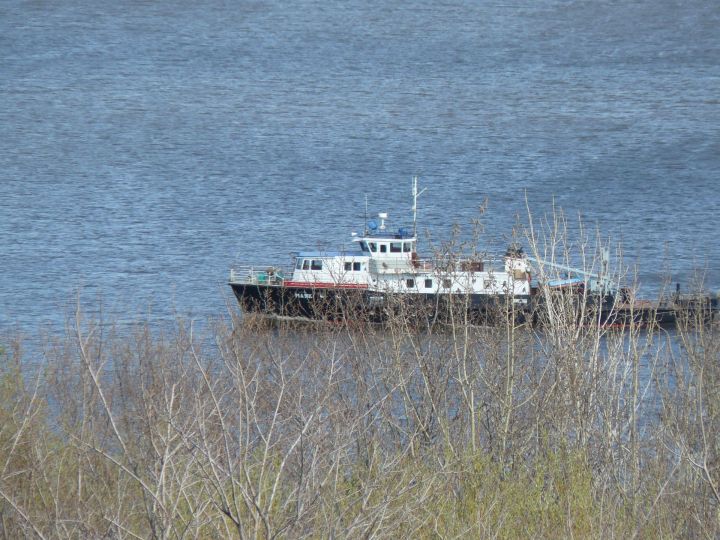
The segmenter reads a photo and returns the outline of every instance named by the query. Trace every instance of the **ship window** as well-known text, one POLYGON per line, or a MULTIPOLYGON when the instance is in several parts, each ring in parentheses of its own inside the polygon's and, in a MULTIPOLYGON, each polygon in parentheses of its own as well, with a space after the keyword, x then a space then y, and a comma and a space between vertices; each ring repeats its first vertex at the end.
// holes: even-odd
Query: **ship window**
POLYGON ((377 244, 374 242, 370 242, 369 245, 370 251, 373 252, 377 252, 377 244))
POLYGON ((311 265, 311 270, 322 270, 322 260, 312 260, 311 265))
POLYGON ((302 259, 298 259, 296 263, 296 269, 300 270, 301 268, 302 270, 302 265, 303 261, 302 259))
POLYGON ((403 252, 411 252, 412 250, 412 242, 404 242, 403 245, 403 252))
POLYGON ((344 270, 347 271, 351 271, 352 269, 352 263, 350 262, 345 262, 344 265, 344 270))
POLYGON ((432 288, 433 282, 432 284, 432 279, 425 279, 425 280, 424 284, 425 288, 432 288))
POLYGON ((402 250, 402 243, 398 242, 394 242, 390 243, 390 252, 395 253, 400 253, 402 250))
POLYGON ((306 259, 303 262, 302 270, 309 270, 310 268, 310 261, 306 259))
POLYGON ((452 283, 450 279, 443 279, 443 287, 447 289, 451 288, 452 283))
POLYGON ((368 245, 365 241, 361 241, 360 244, 361 251, 365 252, 369 251, 368 245))
POLYGON ((356 271, 360 271, 361 269, 361 263, 359 262, 354 262, 353 265, 353 270, 356 271))
POLYGON ((411 278, 406 280, 406 284, 408 288, 414 288, 415 284, 415 280, 411 278))
POLYGON ((380 245, 380 252, 385 253, 387 252, 387 244, 383 244, 385 243, 381 244, 380 245))

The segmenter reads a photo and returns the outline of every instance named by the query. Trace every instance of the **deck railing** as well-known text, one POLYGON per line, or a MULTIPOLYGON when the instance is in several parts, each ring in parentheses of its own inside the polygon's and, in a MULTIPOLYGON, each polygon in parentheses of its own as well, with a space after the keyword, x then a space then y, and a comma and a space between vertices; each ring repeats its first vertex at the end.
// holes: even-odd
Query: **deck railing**
POLYGON ((371 259, 370 264, 370 272, 378 274, 382 274, 405 273, 419 271, 458 272, 481 272, 489 269, 485 261, 474 259, 460 259, 452 261, 412 258, 414 259, 371 259))
POLYGON ((282 284, 284 281, 292 278, 293 268, 289 266, 267 265, 240 265, 230 269, 230 283, 237 283, 264 284, 282 284))

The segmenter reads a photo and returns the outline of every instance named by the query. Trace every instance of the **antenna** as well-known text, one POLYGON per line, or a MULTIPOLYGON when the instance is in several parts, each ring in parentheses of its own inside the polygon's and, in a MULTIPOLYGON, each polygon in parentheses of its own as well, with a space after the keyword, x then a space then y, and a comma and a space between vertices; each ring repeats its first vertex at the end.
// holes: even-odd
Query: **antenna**
POLYGON ((365 236, 369 235, 368 234, 368 197, 366 193, 365 196, 365 213, 364 217, 365 229, 365 236))
POLYGON ((422 191, 418 192, 417 186, 418 176, 413 176, 412 188, 413 200, 413 204, 412 208, 413 214, 413 236, 417 238, 417 228, 416 224, 417 222, 417 200, 420 195, 428 189, 423 187, 422 191))

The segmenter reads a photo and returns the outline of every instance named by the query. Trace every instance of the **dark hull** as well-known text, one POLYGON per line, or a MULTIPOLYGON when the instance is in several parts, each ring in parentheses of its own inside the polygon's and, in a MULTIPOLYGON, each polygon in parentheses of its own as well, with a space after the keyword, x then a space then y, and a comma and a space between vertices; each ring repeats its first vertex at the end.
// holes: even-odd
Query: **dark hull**
POLYGON ((530 297, 517 297, 513 306, 507 306, 504 297, 475 294, 468 295, 430 294, 389 294, 365 289, 290 287, 278 285, 229 283, 243 310, 250 313, 259 313, 285 317, 297 317, 320 320, 381 322, 398 315, 421 322, 429 322, 446 319, 457 314, 467 315, 474 321, 482 321, 511 312, 516 319, 526 319, 529 312, 530 297))
MULTIPOLYGON (((253 284, 229 283, 244 312, 283 317, 335 321, 357 321, 382 322, 395 315, 420 323, 444 322, 456 320, 484 323, 511 318, 517 322, 531 322, 541 324, 551 324, 542 305, 541 297, 516 297, 511 305, 504 296, 441 294, 389 294, 365 289, 324 287, 320 288, 287 286, 276 284, 253 284)), ((618 304, 606 297, 601 303, 598 299, 588 298, 587 309, 575 311, 584 314, 586 322, 599 320, 601 324, 622 327, 630 324, 666 326, 712 320, 718 314, 718 302, 716 298, 703 297, 667 302, 655 305, 646 302, 633 306, 618 304)))
POLYGON ((716 299, 706 298, 696 298, 696 299, 674 302, 667 302, 656 305, 643 305, 630 307, 624 305, 609 307, 603 311, 603 320, 605 324, 621 326, 633 322, 643 325, 651 325, 669 327, 680 325, 690 325, 710 322, 718 316, 718 305, 716 299))
MULTIPOLYGON (((707 296, 698 296, 676 297, 658 302, 641 301, 631 304, 618 301, 611 295, 603 297, 589 295, 584 297, 581 293, 576 296, 557 300, 565 307, 570 319, 577 317, 577 322, 583 321, 587 324, 600 324, 610 327, 622 327, 632 324, 645 327, 651 326, 670 327, 687 324, 709 323, 718 316, 718 299, 707 296)), ((553 311, 545 308, 544 297, 534 297, 533 321, 541 325, 559 322, 550 320, 549 312, 553 311)))

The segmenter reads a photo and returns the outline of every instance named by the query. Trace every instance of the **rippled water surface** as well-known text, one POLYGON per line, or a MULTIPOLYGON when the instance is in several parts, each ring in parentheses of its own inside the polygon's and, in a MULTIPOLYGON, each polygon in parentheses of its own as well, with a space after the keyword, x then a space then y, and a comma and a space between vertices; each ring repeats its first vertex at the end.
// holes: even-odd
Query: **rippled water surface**
POLYGON ((489 199, 485 220, 488 246, 501 247, 527 200, 538 215, 557 205, 623 243, 627 260, 640 266, 640 278, 651 291, 666 273, 685 283, 693 268, 705 269, 709 286, 720 288, 720 195, 720 2, 705 0, 438 2, 391 3, 367 1, 209 2, 50 2, 5 0, 0 9, 0 328, 60 324, 75 296, 117 318, 147 315, 165 321, 176 313, 200 317, 223 314, 230 293, 225 283, 230 265, 238 260, 287 262, 289 251, 321 245, 337 247, 362 224, 366 193, 371 209, 408 217, 410 178, 416 173, 427 190, 420 204, 421 228, 443 239, 453 222, 468 223, 485 197, 489 199))

